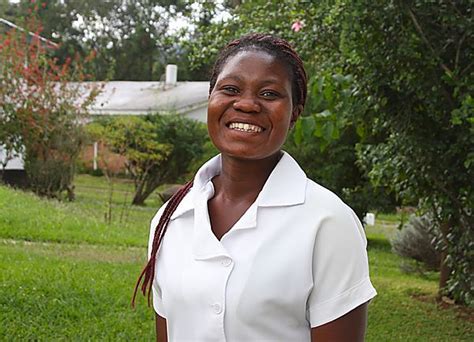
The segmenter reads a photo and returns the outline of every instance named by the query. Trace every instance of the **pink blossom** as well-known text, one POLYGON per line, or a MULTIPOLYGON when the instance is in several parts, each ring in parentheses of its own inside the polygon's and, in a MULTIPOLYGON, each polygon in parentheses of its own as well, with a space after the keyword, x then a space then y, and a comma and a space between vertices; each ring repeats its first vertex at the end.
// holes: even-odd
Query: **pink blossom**
POLYGON ((292 24, 291 29, 295 32, 299 32, 303 27, 303 23, 299 20, 297 20, 292 24))

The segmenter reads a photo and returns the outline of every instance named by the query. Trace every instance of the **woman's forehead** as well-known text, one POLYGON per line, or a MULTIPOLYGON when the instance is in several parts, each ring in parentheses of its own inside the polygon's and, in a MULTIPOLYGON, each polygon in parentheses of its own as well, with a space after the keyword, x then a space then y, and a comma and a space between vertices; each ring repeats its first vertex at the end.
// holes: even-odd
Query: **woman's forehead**
POLYGON ((292 77, 288 67, 274 55, 264 50, 256 48, 250 48, 252 49, 240 51, 228 57, 223 66, 219 74, 218 78, 222 79, 222 78, 231 76, 234 77, 239 77, 239 73, 251 70, 264 71, 267 73, 266 78, 272 78, 277 74, 281 77, 282 70, 284 72, 284 76, 289 79, 292 77))

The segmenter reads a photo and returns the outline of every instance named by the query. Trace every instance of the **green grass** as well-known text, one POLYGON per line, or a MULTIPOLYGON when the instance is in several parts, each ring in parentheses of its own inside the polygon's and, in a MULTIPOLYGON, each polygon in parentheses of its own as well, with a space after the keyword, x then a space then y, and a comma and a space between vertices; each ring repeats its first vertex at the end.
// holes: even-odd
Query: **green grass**
MULTIPOLYGON (((104 216, 108 209, 109 187, 103 177, 79 176, 76 182, 77 199, 72 204, 40 199, 31 194, 0 187, 0 340, 38 340, 42 341, 61 340, 154 340, 153 312, 144 303, 142 297, 135 311, 130 308, 130 299, 135 280, 145 260, 149 221, 161 202, 155 194, 144 207, 130 207, 126 202, 131 199, 132 184, 125 180, 115 180, 112 201, 112 223, 106 224, 104 216)), ((375 227, 368 227, 369 255, 372 279, 379 295, 370 303, 367 341, 474 341, 474 324, 467 319, 459 317, 461 312, 454 307, 442 309, 435 302, 438 275, 432 272, 424 276, 402 273, 399 268, 400 258, 392 254, 387 236, 392 236, 400 219, 395 215, 379 215, 375 227)))
POLYGON ((120 180, 116 180, 112 194, 111 213, 112 219, 110 224, 106 223, 105 216, 108 211, 109 188, 105 179, 86 175, 77 177, 76 186, 76 201, 72 203, 49 200, 40 200, 32 194, 9 190, 8 188, 0 187, 0 207, 3 213, 9 213, 0 215, 0 238, 17 239, 32 241, 42 241, 133 246, 145 246, 149 230, 149 223, 154 214, 161 204, 157 195, 153 194, 145 207, 130 206, 133 185, 120 180))
POLYGON ((135 311, 130 308, 131 289, 134 285, 135 277, 144 259, 146 249, 137 249, 133 252, 116 249, 68 245, 58 249, 56 245, 28 245, 23 243, 11 244, 2 243, 0 247, 0 267, 1 271, 0 305, 1 319, 0 340, 39 340, 43 341, 60 340, 153 340, 153 312, 144 305, 139 305, 135 311))
POLYGON ((474 341, 474 324, 466 319, 459 317, 459 312, 456 308, 444 309, 439 308, 435 300, 437 289, 438 276, 435 272, 423 276, 402 273, 399 268, 400 258, 392 253, 390 245, 386 239, 374 238, 368 232, 369 244, 369 259, 372 282, 379 293, 371 303, 369 309, 369 321, 366 341, 474 341))

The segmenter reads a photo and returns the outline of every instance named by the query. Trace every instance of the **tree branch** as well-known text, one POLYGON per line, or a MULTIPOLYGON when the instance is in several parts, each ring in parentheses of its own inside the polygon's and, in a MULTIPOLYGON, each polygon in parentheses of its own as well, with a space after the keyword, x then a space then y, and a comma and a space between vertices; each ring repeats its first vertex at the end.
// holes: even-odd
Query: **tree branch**
POLYGON ((456 51, 456 55, 455 60, 454 69, 457 70, 459 62, 460 54, 461 47, 467 35, 467 32, 465 32, 463 36, 461 38, 458 44, 456 51))
POLYGON ((431 52, 439 61, 439 65, 450 77, 454 77, 453 72, 449 69, 447 65, 443 63, 441 58, 437 52, 435 50, 428 40, 413 11, 409 8, 408 9, 408 13, 417 31, 426 45, 427 45, 431 52))

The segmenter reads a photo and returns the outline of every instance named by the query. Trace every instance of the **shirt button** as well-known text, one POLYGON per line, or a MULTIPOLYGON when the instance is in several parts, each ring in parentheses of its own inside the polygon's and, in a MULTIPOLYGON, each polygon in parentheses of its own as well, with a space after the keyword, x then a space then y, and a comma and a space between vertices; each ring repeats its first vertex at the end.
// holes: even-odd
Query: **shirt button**
POLYGON ((226 258, 222 260, 221 263, 223 266, 227 267, 231 265, 232 264, 232 260, 230 258, 226 258))
POLYGON ((216 303, 211 305, 215 314, 220 314, 222 311, 222 306, 220 304, 216 303))

